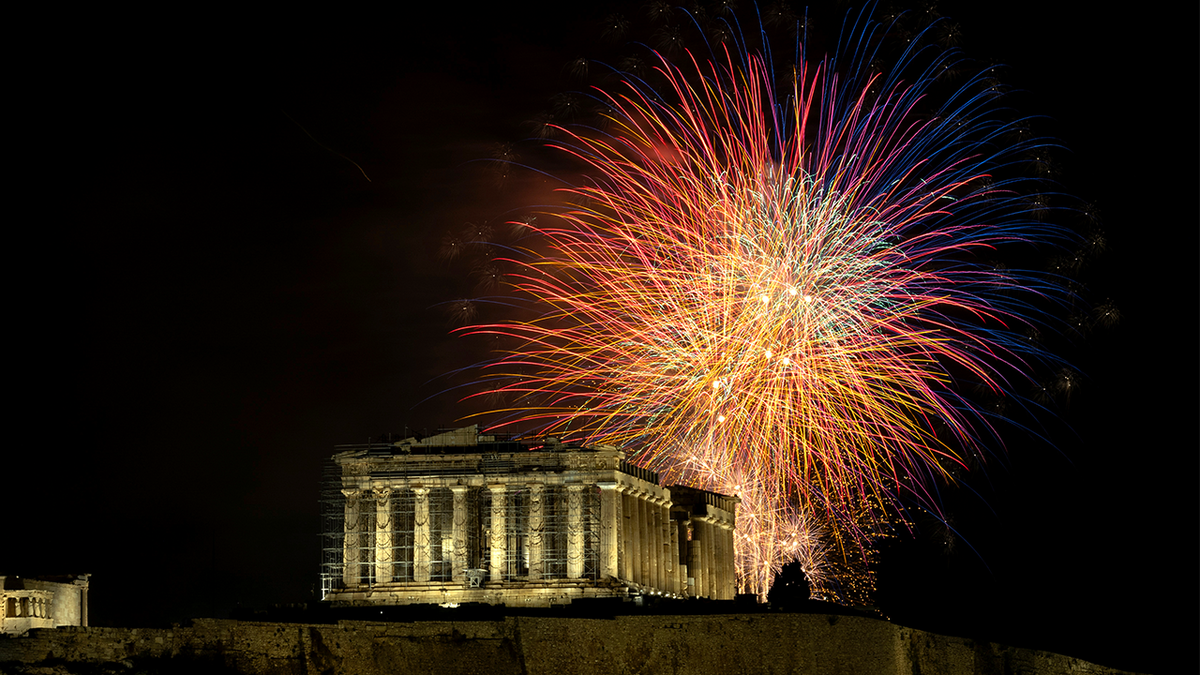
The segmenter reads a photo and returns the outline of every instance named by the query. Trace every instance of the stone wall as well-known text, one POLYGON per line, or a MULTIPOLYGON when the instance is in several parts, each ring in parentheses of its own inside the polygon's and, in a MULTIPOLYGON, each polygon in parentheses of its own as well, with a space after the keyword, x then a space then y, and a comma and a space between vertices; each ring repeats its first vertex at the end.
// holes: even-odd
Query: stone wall
POLYGON ((251 675, 337 675, 491 673, 499 675, 565 675, 656 674, 723 675, 742 673, 825 675, 860 673, 884 675, 1068 675, 1118 675, 1118 671, 1060 655, 937 635, 863 617, 801 614, 728 614, 676 616, 622 616, 604 619, 523 616, 491 621, 341 622, 334 624, 267 623, 198 619, 189 627, 162 629, 90 628, 75 627, 33 630, 21 637, 0 637, 0 672, 10 674, 96 672, 94 664, 107 664, 104 673, 233 672, 251 675))

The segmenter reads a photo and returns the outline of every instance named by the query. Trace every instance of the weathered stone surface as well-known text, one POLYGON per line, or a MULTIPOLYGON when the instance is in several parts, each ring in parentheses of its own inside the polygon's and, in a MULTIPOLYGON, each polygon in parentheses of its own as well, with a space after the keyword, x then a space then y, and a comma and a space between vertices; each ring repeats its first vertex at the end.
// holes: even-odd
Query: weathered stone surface
POLYGON ((490 673, 501 675, 722 674, 736 673, 827 675, 858 673, 886 675, 1117 675, 1122 672, 1065 656, 933 634, 863 617, 798 614, 730 614, 627 616, 603 619, 524 616, 492 621, 340 622, 332 625, 196 620, 192 626, 172 629, 70 628, 32 630, 23 637, 0 637, 0 673, 11 674, 216 672, 255 675, 336 675, 490 673))

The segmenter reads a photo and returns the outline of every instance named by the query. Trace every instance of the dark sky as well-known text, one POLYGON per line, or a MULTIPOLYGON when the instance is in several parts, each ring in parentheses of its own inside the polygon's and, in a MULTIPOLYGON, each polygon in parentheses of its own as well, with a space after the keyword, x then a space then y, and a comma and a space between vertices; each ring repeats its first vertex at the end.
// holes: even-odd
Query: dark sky
MULTIPOLYGON (((453 336, 442 304, 473 293, 469 267, 438 260, 440 240, 470 222, 504 222, 511 208, 544 197, 545 185, 524 178, 500 190, 482 163, 501 142, 520 141, 554 94, 572 88, 565 62, 601 49, 600 21, 613 8, 542 5, 524 9, 427 3, 413 13, 259 13, 158 17, 147 31, 140 16, 97 13, 43 34, 47 60, 30 54, 18 102, 18 174, 14 289, 18 407, 10 420, 22 442, 7 450, 1 478, 7 521, 0 549, 0 572, 92 572, 94 622, 122 624, 227 615, 231 607, 309 600, 317 579, 316 502, 320 463, 338 443, 452 424, 468 410, 440 391, 456 380, 438 377, 472 361, 472 346, 453 336)), ((1082 277, 1093 300, 1113 299, 1124 321, 1063 351, 1085 377, 1085 386, 1046 428, 1055 446, 1018 435, 989 470, 946 496, 968 545, 947 554, 921 536, 888 549, 881 574, 886 613, 907 625, 1058 651, 1125 668, 1196 671, 1197 597, 1196 67, 1194 17, 1048 9, 1049 2, 942 4, 941 11, 959 21, 968 54, 1005 63, 1023 112, 1047 115, 1042 128, 1070 149, 1057 157, 1066 190, 1100 207, 1110 248, 1082 277)), ((637 4, 621 8, 635 24, 645 21, 637 4)))

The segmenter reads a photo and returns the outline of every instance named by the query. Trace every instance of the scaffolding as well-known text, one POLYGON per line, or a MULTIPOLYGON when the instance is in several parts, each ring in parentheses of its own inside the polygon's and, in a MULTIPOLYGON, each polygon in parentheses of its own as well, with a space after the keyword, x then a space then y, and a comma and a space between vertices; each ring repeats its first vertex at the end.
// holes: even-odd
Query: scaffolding
MULTIPOLYGON (((498 494, 486 488, 471 487, 466 490, 466 521, 462 524, 466 548, 465 569, 486 569, 489 581, 523 581, 573 578, 599 580, 600 490, 592 485, 579 490, 577 524, 572 529, 571 496, 564 485, 550 485, 540 488, 540 528, 531 515, 532 487, 511 487, 498 494), (570 537, 577 537, 577 576, 572 576, 570 537), (503 553, 493 559, 492 547, 503 553), (501 565, 493 575, 493 561, 501 565)), ((332 460, 325 465, 321 494, 321 536, 322 540, 321 585, 323 600, 331 590, 352 586, 381 584, 379 559, 390 572, 390 582, 409 583, 417 581, 465 583, 465 577, 454 579, 454 495, 448 487, 428 488, 428 543, 428 579, 417 577, 418 551, 415 496, 413 490, 395 489, 387 503, 391 526, 386 536, 380 534, 378 511, 367 508, 357 512, 357 524, 346 534, 346 496, 342 493, 340 472, 332 460), (353 569, 345 573, 348 556, 353 569)))
POLYGON ((504 490, 504 505, 501 511, 494 509, 496 494, 489 490, 476 490, 485 548, 475 567, 490 569, 490 546, 495 545, 503 551, 502 568, 490 579, 502 581, 529 581, 573 578, 595 580, 600 578, 599 562, 600 510, 599 489, 592 485, 579 489, 578 524, 572 529, 571 497, 566 486, 548 485, 538 489, 541 505, 539 516, 530 507, 533 489, 527 487, 504 490), (577 537, 578 571, 571 569, 571 536, 577 537), (503 532, 503 541, 499 542, 491 536, 499 529, 503 532), (502 513, 503 527, 497 528, 497 517, 502 513), (541 519, 540 527, 532 521, 535 517, 541 519), (540 562, 540 568, 532 568, 535 561, 540 562))
POLYGON ((320 484, 319 507, 320 516, 319 533, 321 548, 320 579, 321 599, 325 600, 330 591, 341 587, 343 575, 343 558, 345 531, 345 498, 342 492, 341 469, 331 457, 323 463, 320 484))

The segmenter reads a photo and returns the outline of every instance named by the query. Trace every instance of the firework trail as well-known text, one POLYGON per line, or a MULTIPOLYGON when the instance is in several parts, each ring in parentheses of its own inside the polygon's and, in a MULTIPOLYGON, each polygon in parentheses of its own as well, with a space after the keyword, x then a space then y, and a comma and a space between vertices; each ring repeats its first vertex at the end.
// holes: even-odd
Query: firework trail
POLYGON ((737 570, 737 587, 744 593, 754 593, 764 602, 775 576, 785 563, 799 561, 811 587, 832 596, 836 594, 827 591, 834 581, 826 576, 827 556, 825 541, 829 536, 822 528, 814 514, 801 511, 797 502, 780 498, 777 492, 759 482, 759 477, 750 467, 718 463, 700 447, 675 453, 675 462, 666 467, 667 472, 661 475, 663 484, 684 484, 739 497, 737 526, 735 532, 735 566, 737 570))
POLYGON ((937 76, 965 63, 952 51, 908 47, 889 73, 876 68, 886 27, 862 19, 831 57, 799 60, 777 79, 769 56, 721 44, 706 58, 682 51, 675 61, 654 53, 660 95, 636 75, 594 95, 609 113, 605 130, 558 128, 560 148, 588 165, 591 185, 564 189, 570 207, 530 225, 528 254, 504 259, 518 268, 508 279, 540 314, 529 320, 473 326, 467 332, 515 337, 518 346, 488 366, 492 390, 516 400, 502 423, 636 449, 634 460, 702 488, 741 493, 739 562, 746 588, 761 592, 783 561, 807 557, 813 578, 822 579, 826 555, 865 562, 871 545, 905 520, 905 502, 938 514, 937 485, 980 456, 995 434, 988 411, 958 393, 968 388, 1006 399, 1035 365, 1053 361, 1026 338, 1056 286, 1043 275, 988 263, 1011 248, 1057 242, 1067 236, 1045 220, 1038 179, 1021 177, 1031 151, 1043 144, 997 112, 994 84, 983 73, 947 95, 937 76))

